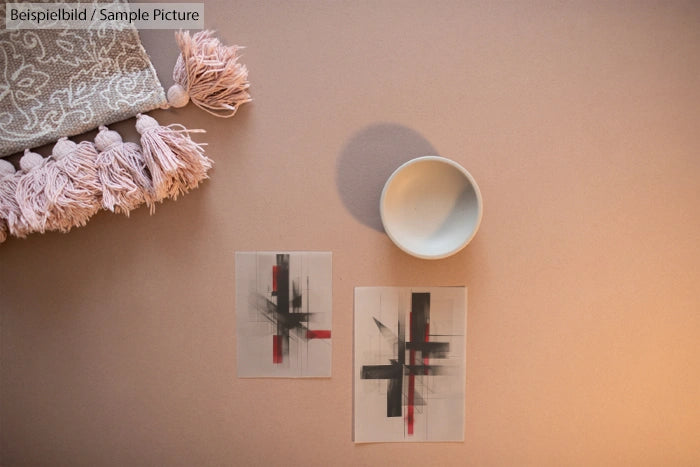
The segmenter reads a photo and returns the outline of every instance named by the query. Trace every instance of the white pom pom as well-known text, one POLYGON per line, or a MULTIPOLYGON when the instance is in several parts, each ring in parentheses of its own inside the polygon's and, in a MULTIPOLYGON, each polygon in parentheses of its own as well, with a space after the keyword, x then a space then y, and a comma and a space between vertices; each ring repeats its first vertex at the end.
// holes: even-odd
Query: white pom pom
POLYGON ((52 149, 52 154, 56 160, 60 160, 67 156, 75 151, 77 147, 76 143, 64 137, 59 139, 52 149))
POLYGON ((15 173, 15 168, 13 164, 3 159, 0 159, 0 175, 11 175, 15 173))
POLYGON ((183 107, 187 105, 190 99, 190 98, 186 90, 181 85, 177 83, 170 87, 167 93, 167 99, 170 106, 177 108, 183 107))
POLYGON ((27 172, 34 168, 39 166, 43 162, 44 158, 39 154, 30 151, 26 149, 24 154, 20 161, 20 166, 23 171, 27 172))
POLYGON ((99 152, 100 151, 104 151, 108 149, 113 145, 117 144, 121 144, 123 140, 121 136, 117 131, 110 130, 105 126, 99 126, 99 132, 95 138, 95 144, 99 152))
POLYGON ((150 116, 142 114, 138 114, 137 117, 136 128, 139 133, 143 135, 148 129, 152 128, 156 128, 160 126, 158 122, 150 116))

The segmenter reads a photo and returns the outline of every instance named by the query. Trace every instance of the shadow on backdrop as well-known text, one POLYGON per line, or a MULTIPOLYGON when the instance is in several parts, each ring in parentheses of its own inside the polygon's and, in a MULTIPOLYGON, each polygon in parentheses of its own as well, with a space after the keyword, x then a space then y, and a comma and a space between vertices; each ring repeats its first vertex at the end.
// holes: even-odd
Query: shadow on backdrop
POLYGON ((386 181, 396 168, 408 160, 425 155, 438 155, 436 150, 425 138, 415 131, 402 125, 390 123, 381 123, 368 126, 359 131, 350 138, 341 153, 337 165, 337 185, 342 202, 351 214, 360 222, 380 232, 384 232, 380 217, 379 204, 382 189, 386 181))

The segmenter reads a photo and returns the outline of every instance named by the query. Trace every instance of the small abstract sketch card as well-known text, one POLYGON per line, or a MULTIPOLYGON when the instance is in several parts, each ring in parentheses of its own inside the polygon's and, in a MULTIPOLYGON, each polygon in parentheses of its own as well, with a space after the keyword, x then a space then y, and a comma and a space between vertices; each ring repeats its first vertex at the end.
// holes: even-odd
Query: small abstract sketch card
POLYGON ((236 285, 237 373, 239 377, 331 377, 332 268, 332 253, 326 252, 235 252, 236 285))
POLYGON ((466 319, 466 287, 434 287, 420 288, 398 287, 357 287, 354 298, 354 438, 355 443, 377 442, 464 441, 466 319))

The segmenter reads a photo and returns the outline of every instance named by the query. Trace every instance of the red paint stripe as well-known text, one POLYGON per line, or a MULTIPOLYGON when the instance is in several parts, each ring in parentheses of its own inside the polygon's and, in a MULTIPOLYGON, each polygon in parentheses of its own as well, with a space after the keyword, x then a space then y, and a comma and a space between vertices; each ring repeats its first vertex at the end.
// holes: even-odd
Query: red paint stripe
MULTIPOLYGON (((411 373, 409 376, 408 399, 407 416, 407 431, 408 435, 413 435, 414 431, 414 413, 415 391, 415 376, 411 373)), ((411 334, 413 317, 413 313, 409 313, 409 340, 412 341, 413 337, 411 334)), ((411 349, 410 352, 410 360, 409 364, 412 366, 415 365, 415 350, 411 349)))
POLYGON ((277 282, 279 267, 275 264, 272 269, 272 290, 273 292, 277 292, 277 282))
MULTIPOLYGON (((423 363, 425 367, 424 374, 428 376, 428 368, 427 368, 429 364, 429 359, 427 356, 423 358, 423 363)), ((424 335, 425 342, 429 342, 429 322, 427 322, 425 328, 425 337, 424 335)))
POLYGON ((277 364, 282 363, 282 336, 278 335, 273 335, 273 364, 277 364))
MULTIPOLYGON (((407 429, 409 435, 413 435, 414 429, 414 411, 415 389, 415 377, 412 373, 409 376, 408 398, 407 417, 407 429)), ((411 365, 415 365, 415 351, 411 349, 411 365)))
POLYGON ((306 334, 306 338, 309 339, 327 339, 331 338, 331 330, 307 330, 306 334))

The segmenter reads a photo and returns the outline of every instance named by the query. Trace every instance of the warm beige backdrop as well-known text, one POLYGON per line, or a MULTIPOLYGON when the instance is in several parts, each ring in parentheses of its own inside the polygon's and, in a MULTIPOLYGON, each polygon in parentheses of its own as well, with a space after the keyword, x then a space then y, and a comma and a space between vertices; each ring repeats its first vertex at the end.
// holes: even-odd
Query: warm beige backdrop
MULTIPOLYGON (((478 465, 483 466, 700 465, 700 3, 695 1, 495 2, 376 1, 206 2, 205 23, 227 42, 244 44, 255 101, 230 120, 219 120, 191 106, 179 111, 155 113, 162 121, 206 128, 209 155, 217 161, 211 180, 195 193, 161 206, 153 218, 142 208, 129 219, 102 212, 81 230, 9 241, 0 246, 1 359, 0 364, 0 463, 6 465, 478 465), (466 435, 465 443, 355 446, 351 440, 352 388, 352 293, 356 285, 443 285, 466 284, 469 289, 467 360, 466 435), (333 378, 310 380, 243 380, 235 378, 234 250, 332 249, 334 266, 333 378), (414 259, 399 251, 377 228, 376 199, 386 173, 404 160, 430 151, 454 159, 469 169, 480 183, 485 205, 483 224, 473 243, 451 259, 430 262, 414 259)), ((145 31, 141 36, 166 86, 177 52, 171 31, 145 31)), ((131 121, 116 127, 132 137, 131 121)))

